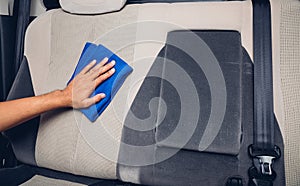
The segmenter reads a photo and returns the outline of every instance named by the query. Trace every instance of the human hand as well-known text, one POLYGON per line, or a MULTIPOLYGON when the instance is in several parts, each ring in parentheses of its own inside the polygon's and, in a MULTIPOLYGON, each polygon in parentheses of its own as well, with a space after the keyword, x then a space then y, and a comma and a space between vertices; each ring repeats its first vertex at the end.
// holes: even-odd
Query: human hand
POLYGON ((84 68, 69 84, 63 91, 66 97, 67 101, 67 105, 76 109, 88 107, 98 102, 105 97, 105 94, 103 93, 98 94, 90 98, 91 94, 96 88, 98 86, 104 81, 113 75, 116 70, 112 67, 115 65, 115 61, 108 63, 108 58, 104 58, 100 63, 96 65, 96 60, 93 61, 84 68))

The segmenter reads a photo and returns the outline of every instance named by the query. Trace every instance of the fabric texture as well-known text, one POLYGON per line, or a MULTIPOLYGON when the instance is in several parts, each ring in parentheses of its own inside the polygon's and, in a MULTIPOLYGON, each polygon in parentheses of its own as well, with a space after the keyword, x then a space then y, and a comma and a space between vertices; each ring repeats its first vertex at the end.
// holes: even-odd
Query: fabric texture
POLYGON ((22 184, 20 185, 23 186, 42 186, 40 185, 47 186, 85 186, 82 184, 76 183, 62 180, 50 178, 45 177, 37 175, 35 176, 29 180, 22 184))
MULTIPOLYGON (((193 143, 187 143, 187 147, 170 146, 168 142, 163 144, 156 140, 161 140, 162 134, 159 138, 156 134, 165 132, 164 139, 174 137, 174 133, 178 132, 181 125, 191 129, 190 126, 197 116, 194 114, 198 114, 204 118, 201 112, 207 113, 210 109, 209 101, 205 102, 202 100, 209 99, 207 93, 209 86, 203 86, 200 93, 201 113, 197 112, 194 102, 197 104, 197 98, 188 93, 179 95, 180 90, 185 90, 187 86, 180 81, 176 85, 178 78, 183 79, 184 76, 189 76, 193 79, 196 86, 200 83, 206 84, 205 79, 200 80, 195 77, 201 76, 198 68, 184 68, 185 62, 191 64, 192 60, 185 56, 184 60, 180 58, 174 59, 175 56, 182 55, 179 51, 175 52, 164 47, 159 53, 142 84, 125 120, 124 125, 118 163, 118 178, 121 180, 140 184, 151 185, 199 185, 225 185, 227 177, 239 175, 245 185, 248 183, 248 170, 252 165, 252 160, 249 156, 248 151, 249 144, 253 144, 253 65, 249 56, 244 49, 234 51, 238 60, 234 63, 238 68, 231 67, 231 58, 226 55, 217 55, 220 61, 220 65, 224 65, 221 70, 225 75, 227 86, 233 86, 232 88, 228 88, 228 101, 233 101, 236 97, 236 91, 238 91, 240 103, 238 106, 242 114, 237 123, 232 117, 234 124, 228 122, 224 119, 224 124, 218 134, 211 146, 203 152, 190 151, 193 143), (225 143, 223 148, 218 142, 228 135, 229 130, 244 131, 238 145, 228 139, 222 141, 225 143), (187 70, 187 74, 184 72, 171 74, 173 65, 166 65, 170 59, 172 63, 180 64, 183 70, 187 70), (235 85, 234 74, 241 74, 240 87, 235 85), (188 120, 181 120, 185 111, 193 112, 188 120), (234 153, 229 154, 230 149, 230 145, 239 150, 238 155, 234 153), (185 101, 189 106, 182 110, 185 101), (226 65, 226 59, 229 59, 229 66, 226 65), (231 73, 233 76, 227 76, 231 73), (214 147, 218 147, 217 151, 214 147), (176 128, 173 126, 177 124, 176 128)), ((274 166, 277 173, 277 177, 274 185, 278 186, 285 185, 284 162, 282 157, 274 166)), ((189 136, 189 132, 193 132, 193 136, 189 142, 201 141, 200 136, 203 131, 202 125, 206 125, 207 119, 200 120, 195 131, 180 131, 189 136)), ((276 122, 275 131, 275 141, 283 150, 283 142, 280 130, 276 122)), ((224 47, 224 45, 214 46, 213 51, 217 53, 218 47, 224 47)), ((234 110, 228 104, 227 106, 228 110, 234 110)), ((210 34, 218 38, 213 31, 210 34)), ((176 145, 183 144, 180 140, 176 145)), ((189 85, 189 92, 193 90, 189 85)), ((234 31, 233 36, 238 37, 234 31)), ((191 41, 186 39, 188 45, 191 41)), ((212 41, 218 43, 218 40, 212 41)), ((234 113, 229 115, 233 117, 234 113)), ((229 41, 226 46, 231 43, 229 41)))
MULTIPOLYGON (((232 29, 240 31, 243 45, 252 59, 252 26, 251 0, 243 2, 209 3, 183 3, 179 5, 163 3, 127 6, 119 12, 97 16, 81 16, 71 15, 59 10, 50 11, 37 18, 30 26, 27 33, 25 52, 28 58, 34 91, 37 95, 59 88, 63 88, 74 69, 80 53, 80 47, 87 41, 106 41, 105 46, 114 46, 113 49, 133 67, 133 61, 137 61, 146 56, 155 56, 164 44, 159 45, 141 44, 119 51, 120 47, 129 40, 134 40, 157 34, 164 41, 166 32, 173 28, 147 27, 140 26, 124 33, 120 33, 106 39, 99 37, 122 25, 137 21, 156 20, 170 22, 186 28, 227 30, 232 29), (204 17, 208 19, 200 19, 204 17)), ((78 130, 77 126, 78 122, 74 117, 80 118, 81 114, 75 111, 63 110, 55 113, 43 114, 36 147, 36 157, 38 165, 58 170, 96 177, 115 177, 116 165, 115 161, 110 161, 102 157, 91 146, 78 130)), ((298 26, 299 0, 290 0, 291 4, 282 6, 281 15, 283 21, 281 25, 281 43, 282 55, 280 51, 273 55, 280 54, 281 60, 280 64, 281 82, 283 87, 286 128, 281 121, 279 126, 286 129, 282 133, 286 132, 286 156, 287 185, 299 185, 299 168, 294 165, 299 165, 299 146, 297 140, 299 132, 297 114, 299 109, 298 102, 297 86, 299 81, 298 74, 293 72, 297 67, 299 45, 297 32, 298 26)), ((137 83, 133 89, 126 81, 116 97, 100 117, 99 123, 109 123, 105 127, 117 142, 121 137, 122 123, 124 114, 117 113, 114 109, 123 106, 122 98, 127 99, 128 88, 130 91, 130 106, 140 87, 141 83, 137 83)), ((101 144, 103 151, 108 151, 114 158, 118 151, 118 143, 114 143, 110 140, 99 138, 102 134, 100 130, 96 130, 97 134, 94 140, 101 144)), ((144 64, 131 75, 138 74, 145 76, 154 61, 144 64)), ((275 107, 282 107, 280 101, 275 107)), ((244 116, 250 114, 246 111, 244 116)), ((126 108, 123 112, 127 113, 126 108)), ((91 136, 95 133, 90 132, 91 136)))
POLYGON ((119 56, 135 69, 126 80, 110 104, 96 121, 92 124, 80 111, 69 109, 62 109, 42 114, 37 139, 35 153, 37 165, 43 167, 79 175, 101 178, 116 179, 116 172, 121 136, 125 118, 133 101, 137 94, 145 77, 159 52, 165 44, 167 32, 178 28, 189 29, 201 29, 236 30, 241 32, 242 44, 252 57, 251 1, 242 2, 210 3, 206 2, 169 3, 163 3, 128 5, 118 12, 93 16, 88 15, 84 16, 69 14, 60 9, 49 11, 35 19, 29 27, 26 35, 25 52, 28 59, 35 94, 39 95, 57 89, 63 89, 74 71, 84 45, 88 41, 97 44, 101 43, 119 56), (209 19, 196 19, 203 17, 209 17, 209 19))
MULTIPOLYGON (((36 117, 20 125, 10 129, 2 133, 10 140, 12 145, 14 153, 17 159, 22 162, 32 165, 36 165, 35 156, 35 149, 36 141, 40 119, 40 117, 36 117)), ((28 63, 26 58, 24 56, 20 67, 15 79, 8 96, 7 100, 11 100, 23 98, 33 96, 35 96, 33 89, 30 72, 29 70, 28 63)))
POLYGON ((87 43, 84 48, 81 56, 74 72, 71 78, 68 83, 87 65, 93 60, 96 60, 98 65, 105 57, 109 58, 108 62, 115 61, 116 63, 114 67, 115 68, 115 72, 110 78, 105 81, 99 86, 98 86, 92 94, 92 97, 100 93, 105 93, 106 97, 99 102, 85 109, 80 109, 90 121, 93 122, 97 119, 110 103, 124 82, 127 77, 133 70, 130 66, 119 57, 108 49, 102 45, 96 45, 91 43, 87 43))
MULTIPOLYGON (((242 110, 241 112, 242 80, 241 71, 242 51, 240 35, 237 31, 202 31, 198 30, 190 31, 180 30, 168 33, 166 49, 164 58, 165 58, 177 64, 186 74, 183 73, 179 76, 178 72, 174 70, 172 63, 165 62, 164 68, 163 79, 176 81, 176 85, 182 88, 180 97, 174 95, 174 90, 165 83, 161 90, 161 93, 166 103, 172 105, 168 111, 164 119, 159 119, 161 122, 157 128, 156 139, 161 146, 166 146, 176 148, 180 148, 184 145, 183 149, 199 151, 237 155, 240 150, 240 145, 242 133, 241 126, 242 110), (178 122, 185 123, 183 129, 175 135, 174 132, 177 128, 178 122), (187 134, 192 134, 193 129, 195 129, 189 140, 185 142, 184 139, 187 134), (184 76, 190 76, 191 80, 190 85, 184 76), (199 103, 194 105, 197 101, 194 95, 198 96, 199 103), (176 79, 174 74, 181 78, 176 79), (196 89, 193 93, 193 85, 196 89), (207 130, 212 127, 214 130, 207 130), (172 138, 167 138, 172 134, 172 138), (193 126, 194 122, 198 124, 193 126), (195 119, 199 116, 199 120, 195 119)), ((161 103, 157 113, 163 113, 163 108, 161 103)), ((177 87, 175 87, 176 91, 181 90, 177 87)))
POLYGON ((281 10, 280 33, 280 65, 281 85, 282 89, 284 106, 285 124, 284 126, 285 130, 285 161, 286 175, 287 185, 300 185, 300 142, 299 144, 300 138, 300 84, 300 51, 300 2, 292 0, 290 1, 281 1, 281 10))
MULTIPOLYGON (((136 35, 136 28, 132 26, 127 27, 127 29, 119 30, 114 28, 133 22, 137 21, 137 7, 125 7, 122 11, 111 14, 107 14, 99 16, 84 16, 72 15, 60 10, 52 10, 37 18, 30 26, 27 32, 26 43, 26 53, 29 60, 29 64, 35 91, 37 95, 58 89, 63 89, 73 73, 80 57, 84 45, 87 41, 104 45, 127 62, 131 67, 133 63, 134 46, 129 45, 126 48, 126 43, 134 43, 136 35)), ((113 99, 111 103, 96 121, 92 124, 79 110, 63 109, 45 113, 41 115, 41 121, 38 134, 35 153, 37 165, 43 167, 70 173, 92 177, 111 179, 116 179, 116 168, 122 128, 122 119, 128 93, 130 89, 131 79, 130 75, 113 99)))
POLYGON ((39 185, 46 185, 52 186, 58 182, 74 184, 92 185, 99 186, 108 186, 106 185, 115 186, 115 185, 122 186, 124 185, 129 186, 133 184, 121 182, 122 181, 103 179, 98 179, 82 176, 80 176, 68 173, 38 167, 23 164, 13 168, 0 169, 0 185, 11 186, 21 185, 23 183, 27 182, 28 185, 39 183, 39 185), (37 179, 39 180, 30 180, 35 177, 39 177, 43 180, 37 179), (45 180, 43 184, 39 182, 42 181, 45 180))
POLYGON ((63 10, 64 10, 71 13, 78 14, 99 14, 116 11, 120 10, 125 4, 126 2, 126 0, 78 0, 60 0, 60 4, 63 10))

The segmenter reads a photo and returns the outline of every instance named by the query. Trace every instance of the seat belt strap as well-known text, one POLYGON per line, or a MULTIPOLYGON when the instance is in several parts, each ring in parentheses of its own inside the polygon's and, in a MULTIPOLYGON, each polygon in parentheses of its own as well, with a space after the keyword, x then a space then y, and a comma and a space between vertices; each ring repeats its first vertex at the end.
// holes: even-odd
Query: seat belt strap
POLYGON ((270 0, 252 0, 253 8, 253 24, 254 68, 254 126, 253 144, 249 148, 249 152, 253 160, 253 167, 249 168, 250 184, 259 186, 272 185, 274 180, 276 177, 276 173, 272 168, 273 161, 280 157, 280 149, 274 143, 274 138, 275 118, 273 110, 273 98, 272 53, 271 15, 270 0))
POLYGON ((19 0, 18 3, 19 6, 18 7, 17 25, 16 36, 15 55, 15 75, 17 74, 18 70, 23 59, 24 53, 24 45, 25 33, 28 25, 30 21, 30 14, 31 0, 19 0))

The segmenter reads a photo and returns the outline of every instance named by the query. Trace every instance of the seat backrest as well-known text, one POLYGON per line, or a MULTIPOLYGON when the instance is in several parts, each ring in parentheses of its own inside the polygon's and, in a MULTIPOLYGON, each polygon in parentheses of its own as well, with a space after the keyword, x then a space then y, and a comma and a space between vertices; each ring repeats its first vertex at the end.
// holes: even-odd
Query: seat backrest
POLYGON ((39 17, 29 27, 26 38, 26 56, 28 60, 35 94, 39 95, 55 89, 60 89, 64 88, 77 63, 80 54, 86 41, 101 43, 115 52, 134 68, 134 72, 124 84, 112 102, 93 125, 79 112, 73 109, 53 111, 42 115, 37 138, 35 154, 37 165, 67 172, 95 177, 108 178, 116 178, 116 171, 122 131, 124 120, 145 76, 148 72, 160 50, 165 44, 167 33, 173 30, 192 29, 235 30, 241 32, 242 43, 248 51, 252 54, 251 9, 251 2, 242 2, 218 3, 193 2, 173 4, 165 3, 128 5, 119 12, 94 16, 69 14, 59 9, 50 11, 39 17))
MULTIPOLYGON (((35 147, 28 153, 31 160, 20 158, 23 162, 60 171, 97 178, 117 179, 138 183, 160 183, 143 177, 144 173, 140 166, 147 166, 143 159, 139 160, 140 156, 136 156, 136 161, 144 162, 144 165, 133 165, 128 155, 124 155, 130 149, 125 141, 133 142, 129 146, 148 146, 152 143, 157 143, 156 150, 163 146, 170 150, 182 148, 192 153, 187 156, 197 156, 201 152, 210 152, 229 155, 235 157, 240 152, 243 114, 239 107, 244 102, 237 102, 234 98, 225 100, 225 106, 232 105, 229 109, 234 116, 228 122, 224 118, 215 119, 210 123, 221 123, 223 127, 229 123, 235 136, 231 135, 230 130, 220 127, 216 134, 212 131, 207 132, 218 137, 219 141, 207 138, 208 145, 198 144, 192 140, 205 136, 204 129, 195 130, 197 134, 188 141, 180 141, 185 133, 170 140, 159 143, 170 131, 171 125, 156 131, 150 126, 151 134, 142 133, 138 135, 124 132, 125 128, 132 127, 132 121, 149 122, 156 127, 167 115, 164 106, 165 102, 160 99, 154 99, 146 103, 143 102, 147 97, 138 98, 143 101, 139 102, 137 97, 144 91, 157 97, 161 96, 167 83, 151 81, 148 86, 146 79, 155 76, 165 79, 172 76, 173 71, 168 72, 166 65, 158 60, 170 55, 164 51, 172 51, 172 47, 167 50, 167 44, 183 43, 178 38, 190 38, 180 31, 186 31, 192 35, 190 39, 197 35, 201 38, 199 42, 203 48, 207 48, 209 54, 212 50, 213 57, 208 56, 207 59, 215 59, 221 63, 220 74, 226 78, 217 82, 219 86, 226 82, 228 96, 234 92, 241 97, 243 89, 236 84, 243 81, 242 75, 238 76, 239 81, 235 81, 233 76, 228 75, 228 80, 226 73, 236 73, 227 69, 226 64, 239 67, 244 59, 243 52, 249 55, 248 63, 252 58, 253 53, 252 38, 252 10, 251 1, 213 2, 148 3, 127 5, 119 11, 97 15, 83 15, 71 14, 59 9, 49 11, 36 18, 30 25, 27 31, 25 45, 25 55, 28 60, 28 67, 35 96, 57 89, 63 89, 74 71, 85 42, 92 42, 102 44, 116 53, 135 69, 126 81, 110 104, 95 123, 91 123, 81 112, 71 109, 62 109, 49 112, 41 115, 39 124, 34 137, 29 143, 35 147), (222 47, 213 47, 222 38, 225 46, 239 46, 235 48, 226 48, 229 54, 222 54, 222 47), (144 105, 145 110, 138 114, 133 105, 144 105), (152 141, 147 142, 146 137, 153 134, 152 141), (124 163, 129 165, 121 166, 120 160, 124 163), (236 54, 236 61, 225 60, 233 59, 236 54), (130 166, 138 166, 132 170, 130 166), (131 118, 130 113, 137 118, 131 118), (219 53, 221 58, 214 54, 219 53), (227 139, 225 142, 219 139, 227 139), (227 83, 232 80, 233 84, 227 83)), ((284 129, 283 109, 281 104, 275 104, 275 111, 282 133, 284 129)), ((216 112, 210 107, 205 108, 205 104, 201 104, 200 108, 196 106, 189 109, 203 109, 208 112, 216 112)), ((208 81, 210 81, 208 72, 214 67, 209 65, 207 70, 203 72, 208 81)), ((223 92, 222 87, 208 87, 215 92, 223 92)), ((275 95, 275 102, 279 103, 283 99, 282 95, 275 95)), ((275 91, 281 92, 281 83, 274 85, 275 91)), ((151 159, 154 155, 150 153, 145 153, 145 159, 151 159)), ((274 66, 278 68, 279 59, 275 58, 274 66)), ((231 98, 226 95, 219 94, 218 98, 231 98)), ((198 124, 198 115, 191 116, 198 124)), ((278 77, 280 72, 274 70, 274 76, 278 77)), ((278 50, 278 45, 275 41, 274 51, 278 50)), ((222 105, 222 99, 214 103, 222 105)), ((193 90, 188 88, 187 95, 193 97, 188 92, 193 90)), ((176 105, 167 108, 173 108, 176 112, 176 105)), ((175 111, 169 120, 176 116, 175 111)), ((242 69, 236 68, 238 72, 242 73, 242 69)), ((195 99, 190 98, 191 105, 195 99)), ((274 37, 279 37, 275 32, 274 37)), ((16 157, 21 157, 19 152, 16 157)), ((172 95, 172 91, 166 95, 172 95)))

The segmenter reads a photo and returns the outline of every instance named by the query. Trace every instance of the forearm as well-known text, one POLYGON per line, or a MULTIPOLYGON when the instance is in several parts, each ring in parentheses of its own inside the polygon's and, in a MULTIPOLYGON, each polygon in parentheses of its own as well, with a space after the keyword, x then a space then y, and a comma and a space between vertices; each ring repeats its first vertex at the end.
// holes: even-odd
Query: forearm
POLYGON ((69 107, 72 105, 70 95, 66 95, 64 91, 57 90, 50 93, 39 96, 26 98, 10 101, 0 103, 0 131, 3 131, 13 127, 19 124, 29 120, 47 111, 59 108, 65 107, 69 107))
POLYGON ((45 112, 55 109, 66 107, 72 107, 76 109, 85 108, 89 107, 93 104, 98 102, 105 97, 105 94, 101 94, 95 95, 91 98, 90 96, 97 86, 111 76, 115 71, 113 67, 116 63, 113 61, 107 64, 108 58, 104 58, 99 64, 95 65, 96 61, 92 62, 83 69, 72 81, 64 90, 60 90, 54 91, 50 93, 39 96, 26 98, 10 101, 0 103, 0 132, 6 130, 31 119, 45 112))

